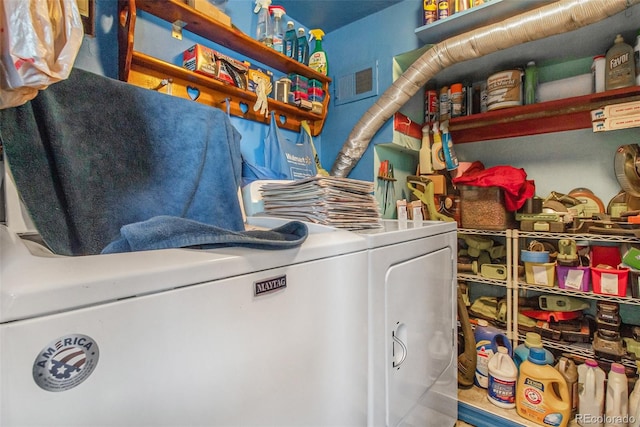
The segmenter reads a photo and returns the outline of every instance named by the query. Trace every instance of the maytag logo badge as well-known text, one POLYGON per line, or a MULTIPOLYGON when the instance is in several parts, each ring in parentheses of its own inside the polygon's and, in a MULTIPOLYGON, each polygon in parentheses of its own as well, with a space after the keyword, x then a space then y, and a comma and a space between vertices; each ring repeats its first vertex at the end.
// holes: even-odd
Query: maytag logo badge
POLYGON ((267 293, 276 291, 280 289, 286 288, 286 274, 278 277, 265 280, 254 283, 255 296, 258 296, 267 293))

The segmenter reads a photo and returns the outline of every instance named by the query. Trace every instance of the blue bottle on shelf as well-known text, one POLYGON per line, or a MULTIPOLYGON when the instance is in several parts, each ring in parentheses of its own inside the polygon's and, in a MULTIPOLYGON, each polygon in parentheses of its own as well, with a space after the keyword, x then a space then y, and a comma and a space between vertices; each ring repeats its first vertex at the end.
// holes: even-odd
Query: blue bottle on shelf
POLYGON ((497 353, 499 345, 506 348, 510 357, 513 353, 513 351, 511 343, 507 336, 499 329, 489 325, 487 320, 479 319, 474 334, 476 342, 477 361, 476 365, 476 369, 474 377, 474 383, 478 386, 486 389, 488 386, 488 367, 489 361, 493 355, 497 353))

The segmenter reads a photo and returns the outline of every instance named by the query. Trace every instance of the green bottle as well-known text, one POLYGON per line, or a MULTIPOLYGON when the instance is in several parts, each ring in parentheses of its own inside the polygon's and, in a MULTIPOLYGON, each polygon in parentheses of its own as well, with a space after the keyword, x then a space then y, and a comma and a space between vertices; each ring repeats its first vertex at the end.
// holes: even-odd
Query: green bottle
POLYGON ((326 34, 320 29, 313 29, 308 32, 311 33, 315 39, 315 45, 314 49, 309 58, 309 67, 318 72, 324 75, 328 75, 328 63, 327 56, 325 52, 322 47, 322 37, 326 34))

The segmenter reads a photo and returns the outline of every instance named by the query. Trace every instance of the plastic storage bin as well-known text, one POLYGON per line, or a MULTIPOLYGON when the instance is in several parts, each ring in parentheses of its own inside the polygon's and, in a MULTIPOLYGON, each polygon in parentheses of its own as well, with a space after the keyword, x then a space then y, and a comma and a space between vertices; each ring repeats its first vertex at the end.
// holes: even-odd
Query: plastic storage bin
POLYGON ((640 270, 640 249, 632 247, 623 255, 622 261, 625 265, 637 270, 640 270))
POLYGON ((504 230, 508 228, 516 228, 515 216, 513 212, 507 211, 504 201, 504 193, 502 188, 493 186, 489 187, 467 186, 459 186, 460 194, 461 226, 465 228, 492 230, 504 230))
POLYGON ((557 265, 556 270, 558 283, 558 287, 564 289, 568 289, 586 292, 590 291, 591 275, 591 269, 587 266, 569 266, 557 265))
POLYGON ((593 288, 593 292, 597 294, 602 294, 618 296, 622 297, 626 296, 627 285, 628 285, 629 268, 621 267, 609 269, 596 267, 591 267, 593 288))
POLYGON ((555 270, 556 264, 555 262, 547 263, 539 263, 525 262, 525 268, 526 282, 530 284, 540 285, 552 287, 555 285, 555 270))
POLYGON ((593 243, 590 248, 590 252, 591 266, 597 266, 602 264, 616 268, 622 261, 619 244, 615 243, 599 242, 597 243, 593 243))

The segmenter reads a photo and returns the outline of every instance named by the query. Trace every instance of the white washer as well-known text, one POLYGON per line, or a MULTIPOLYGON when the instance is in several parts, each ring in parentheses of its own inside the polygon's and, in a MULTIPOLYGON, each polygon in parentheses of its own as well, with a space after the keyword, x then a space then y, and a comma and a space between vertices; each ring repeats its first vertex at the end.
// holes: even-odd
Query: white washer
MULTIPOLYGON (((0 424, 4 427, 34 425, 79 426, 224 426, 239 425, 308 426, 365 425, 367 421, 367 242, 361 235, 314 225, 307 240, 300 248, 275 251, 229 248, 213 250, 161 250, 122 254, 68 257, 56 256, 0 226, 0 424), (256 289, 273 291, 256 295, 256 289)), ((272 227, 280 224, 263 218, 263 224, 272 227)))
POLYGON ((383 229, 360 234, 367 237, 369 249, 369 407, 368 426, 454 426, 457 419, 457 403, 456 268, 457 240, 455 223, 430 221, 418 222, 385 220, 383 229))

